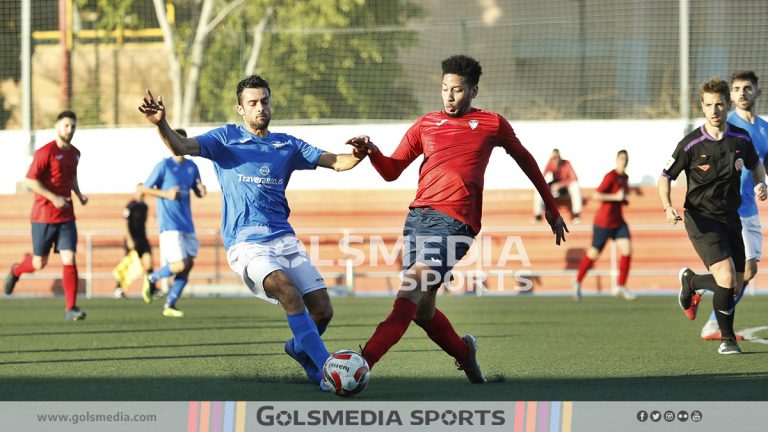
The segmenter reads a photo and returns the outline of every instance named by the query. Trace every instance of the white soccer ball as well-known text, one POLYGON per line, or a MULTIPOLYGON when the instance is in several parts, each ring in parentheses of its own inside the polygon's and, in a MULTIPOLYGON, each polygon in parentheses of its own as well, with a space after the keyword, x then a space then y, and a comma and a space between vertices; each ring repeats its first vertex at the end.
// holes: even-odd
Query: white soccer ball
POLYGON ((325 362, 322 369, 323 381, 330 391, 340 396, 350 396, 361 392, 365 387, 369 379, 370 374, 368 365, 364 358, 356 352, 349 350, 343 350, 333 353, 325 362))

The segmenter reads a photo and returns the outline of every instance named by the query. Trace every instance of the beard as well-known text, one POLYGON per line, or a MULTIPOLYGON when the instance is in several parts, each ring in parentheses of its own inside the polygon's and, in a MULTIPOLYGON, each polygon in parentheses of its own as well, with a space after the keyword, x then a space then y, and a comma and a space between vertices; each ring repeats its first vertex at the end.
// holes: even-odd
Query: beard
POLYGON ((249 122, 249 126, 254 130, 265 130, 268 128, 271 118, 269 117, 264 118, 266 119, 260 119, 258 118, 253 120, 249 122))

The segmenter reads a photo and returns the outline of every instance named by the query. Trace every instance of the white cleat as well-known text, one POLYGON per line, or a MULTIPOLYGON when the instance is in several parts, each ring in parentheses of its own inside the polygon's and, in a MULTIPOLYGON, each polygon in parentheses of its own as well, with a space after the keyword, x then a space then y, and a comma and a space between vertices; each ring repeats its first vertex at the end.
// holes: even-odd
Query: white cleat
POLYGON ((626 300, 627 300, 631 301, 637 299, 636 295, 629 290, 624 286, 618 286, 612 291, 612 295, 615 297, 622 297, 626 300))
POLYGON ((576 280, 572 280, 572 297, 574 301, 579 302, 582 300, 581 284, 576 280))

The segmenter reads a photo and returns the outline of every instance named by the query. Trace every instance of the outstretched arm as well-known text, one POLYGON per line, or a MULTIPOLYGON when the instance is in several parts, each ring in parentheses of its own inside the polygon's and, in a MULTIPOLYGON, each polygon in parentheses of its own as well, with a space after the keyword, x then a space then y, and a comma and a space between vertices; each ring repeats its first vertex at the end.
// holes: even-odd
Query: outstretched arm
POLYGON ((355 148, 355 152, 361 152, 369 156, 372 164, 385 181, 389 182, 397 179, 400 175, 421 152, 416 147, 408 138, 411 130, 409 132, 391 157, 384 156, 375 144, 366 136, 358 136, 347 141, 347 144, 351 145, 355 148))
POLYGON ((349 170, 357 166, 362 159, 366 156, 366 153, 355 148, 352 154, 336 154, 328 152, 323 152, 318 161, 316 166, 333 169, 338 172, 349 170))
POLYGON ((184 137, 173 130, 168 123, 166 117, 166 109, 161 95, 156 101, 148 88, 142 102, 138 108, 148 121, 157 126, 161 139, 174 155, 191 155, 196 156, 200 154, 200 143, 194 138, 188 138, 184 137))
POLYGON ((170 200, 174 200, 178 199, 179 195, 179 188, 176 186, 169 189, 165 190, 154 188, 150 188, 142 184, 137 185, 137 190, 147 195, 170 200))

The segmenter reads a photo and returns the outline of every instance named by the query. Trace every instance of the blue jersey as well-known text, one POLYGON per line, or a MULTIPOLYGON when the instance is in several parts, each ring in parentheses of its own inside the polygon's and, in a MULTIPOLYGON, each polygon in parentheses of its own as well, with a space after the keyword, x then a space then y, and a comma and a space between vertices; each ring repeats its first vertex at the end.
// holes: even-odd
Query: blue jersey
POLYGON ((315 169, 323 151, 293 136, 279 133, 270 133, 266 139, 252 134, 242 126, 228 124, 196 137, 200 145, 200 156, 212 160, 222 191, 222 235, 225 248, 241 242, 259 242, 271 240, 294 232, 288 221, 290 211, 284 191, 294 170, 315 169))
MULTIPOLYGON (((763 162, 768 152, 768 122, 761 118, 756 116, 755 124, 752 124, 743 119, 734 111, 728 114, 728 122, 734 125, 746 130, 750 136, 761 163, 763 162)), ((738 210, 739 216, 744 218, 753 216, 758 214, 758 210, 754 194, 754 184, 750 170, 742 170, 741 179, 741 193, 742 203, 738 210)))
POLYGON ((179 197, 175 200, 157 198, 157 215, 160 232, 167 231, 177 231, 194 233, 194 226, 191 215, 190 190, 199 192, 195 183, 201 178, 196 164, 188 159, 182 164, 177 163, 172 156, 163 160, 156 165, 149 177, 143 184, 150 188, 155 187, 162 190, 168 190, 174 187, 178 187, 179 197))

